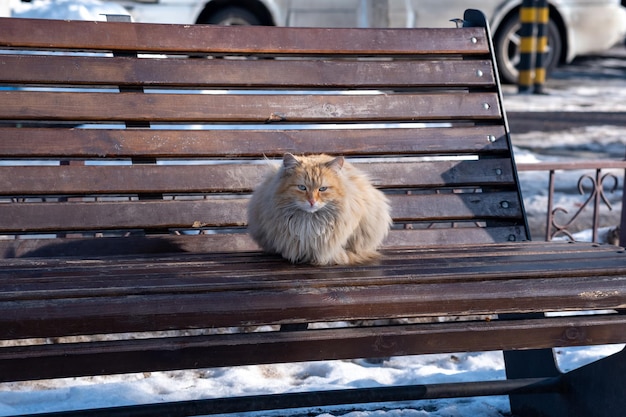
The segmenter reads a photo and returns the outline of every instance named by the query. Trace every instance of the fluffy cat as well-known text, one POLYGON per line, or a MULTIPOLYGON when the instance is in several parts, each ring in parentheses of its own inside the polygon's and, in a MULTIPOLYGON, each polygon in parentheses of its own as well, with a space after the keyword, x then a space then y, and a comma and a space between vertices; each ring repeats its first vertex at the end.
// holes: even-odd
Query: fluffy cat
POLYGON ((266 252, 279 254, 293 263, 308 263, 316 265, 349 264, 358 264, 370 262, 378 258, 377 248, 386 236, 391 224, 389 203, 383 193, 372 186, 366 175, 340 157, 334 157, 323 154, 297 157, 288 153, 283 156, 283 165, 265 180, 254 192, 248 207, 248 229, 252 237, 266 252))

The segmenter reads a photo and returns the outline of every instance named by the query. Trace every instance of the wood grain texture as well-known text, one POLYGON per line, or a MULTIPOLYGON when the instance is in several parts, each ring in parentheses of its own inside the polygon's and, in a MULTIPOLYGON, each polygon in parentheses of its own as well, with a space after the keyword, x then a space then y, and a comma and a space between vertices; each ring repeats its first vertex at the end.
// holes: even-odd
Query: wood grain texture
POLYGON ((249 28, 194 25, 164 25, 132 24, 112 22, 95 22, 67 21, 62 23, 33 19, 14 20, 3 17, 0 21, 0 46, 20 48, 124 51, 198 53, 234 55, 241 54, 288 54, 303 53, 321 55, 425 55, 435 53, 464 54, 486 54, 489 50, 485 32, 482 28, 444 29, 387 29, 379 30, 357 29, 293 28, 253 27, 249 28))
MULTIPOLYGON (((0 205, 0 228, 8 232, 38 231, 39 232, 99 230, 142 229, 165 229, 169 228, 188 229, 203 227, 232 227, 245 226, 247 222, 246 210, 248 202, 248 198, 210 199, 180 200, 176 201, 148 200, 92 202, 37 203, 16 203, 0 205)), ((392 217, 398 222, 476 221, 497 218, 503 221, 519 221, 522 215, 521 207, 514 192, 503 193, 403 195, 391 195, 392 217)))
POLYGON ((507 153, 509 149, 503 125, 485 125, 470 127, 379 128, 375 129, 354 128, 350 129, 252 129, 189 130, 117 129, 0 128, 0 153, 8 158, 91 158, 158 157, 162 158, 243 157, 281 157, 287 151, 295 154, 310 153, 324 153, 348 155, 378 155, 479 154, 507 153))
MULTIPOLYGON (((187 193, 250 192, 268 175, 274 171, 280 162, 247 163, 236 163, 205 165, 114 165, 96 166, 92 165, 22 166, 0 167, 0 175, 4 178, 4 187, 0 195, 92 195, 154 193, 169 193, 182 195, 187 193)), ((461 161, 452 160, 387 163, 383 161, 354 163, 356 167, 367 174, 376 186, 382 188, 428 188, 446 186, 509 186, 513 184, 513 172, 509 159, 485 159, 461 161)))
POLYGON ((620 340, 621 327, 626 327, 626 318, 587 317, 555 318, 547 320, 519 320, 512 322, 445 323, 438 326, 438 332, 432 332, 432 324, 418 324, 397 326, 391 329, 386 327, 364 328, 347 328, 336 330, 320 330, 313 332, 287 332, 255 333, 140 340, 117 342, 92 342, 89 356, 76 344, 18 347, 7 349, 0 354, 1 381, 27 380, 59 376, 105 375, 126 372, 157 371, 171 369, 185 369, 246 364, 263 364, 308 360, 349 359, 356 356, 385 357, 401 352, 405 354, 425 354, 454 352, 470 349, 502 350, 531 346, 535 348, 582 345, 591 341, 608 344, 620 340), (580 335, 575 338, 567 337, 573 334, 580 335), (181 354, 172 355, 174 349, 181 354))
POLYGON ((266 94, 257 96, 228 94, 176 94, 108 93, 32 92, 0 91, 0 118, 10 120, 36 120, 90 122, 169 122, 192 123, 227 122, 252 123, 302 122, 427 121, 431 120, 442 121, 454 119, 483 120, 496 119, 501 117, 495 93, 479 93, 470 95, 465 93, 429 94, 375 95, 284 95, 266 94))
POLYGON ((219 59, 136 59, 121 57, 115 59, 89 56, 78 57, 56 56, 22 56, 0 55, 0 61, 3 71, 0 75, 0 81, 16 84, 35 84, 109 86, 140 85, 145 87, 242 88, 282 88, 291 87, 320 89, 347 88, 365 89, 380 88, 405 88, 412 85, 422 87, 442 86, 453 87, 488 87, 494 84, 493 70, 488 60, 447 60, 357 61, 307 60, 239 60, 235 61, 219 59))

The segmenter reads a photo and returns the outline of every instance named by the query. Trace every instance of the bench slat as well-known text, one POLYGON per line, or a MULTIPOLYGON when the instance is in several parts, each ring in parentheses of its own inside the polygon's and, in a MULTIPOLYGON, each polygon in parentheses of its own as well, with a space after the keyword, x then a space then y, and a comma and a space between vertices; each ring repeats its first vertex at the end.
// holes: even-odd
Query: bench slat
POLYGON ((519 223, 511 225, 503 225, 484 227, 459 227, 437 228, 418 230, 392 230, 383 244, 383 247, 405 247, 419 245, 425 246, 454 245, 464 245, 480 243, 486 244, 491 243, 511 241, 522 241, 527 240, 526 235, 519 223))
POLYGON ((496 350, 576 346, 588 344, 606 344, 622 342, 621 331, 626 325, 626 317, 604 317, 585 316, 536 320, 526 320, 439 324, 437 333, 432 331, 432 325, 426 324, 401 325, 390 327, 353 328, 301 332, 255 333, 228 335, 196 336, 150 340, 90 342, 90 354, 86 354, 79 343, 17 347, 2 350, 0 354, 0 382, 8 381, 122 373, 176 369, 192 369, 247 364, 263 364, 309 360, 348 359, 365 355, 369 357, 387 357, 400 351, 406 354, 423 354, 444 353, 468 350, 496 350), (564 337, 575 333, 578 337, 564 337), (181 354, 172 355, 173 349, 181 354))
POLYGON ((131 121, 164 122, 172 121, 193 123, 212 122, 253 122, 260 123, 283 122, 309 122, 330 121, 334 122, 365 121, 417 121, 459 119, 471 119, 482 120, 497 119, 501 116, 496 93, 403 94, 399 95, 276 95, 270 94, 258 96, 252 101, 249 95, 209 94, 188 95, 180 94, 104 93, 73 93, 5 91, 0 93, 0 118, 18 120, 80 121, 131 121))
POLYGON ((45 56, 22 56, 0 55, 0 64, 3 70, 0 76, 0 82, 41 85, 52 84, 56 87, 63 85, 102 85, 109 86, 132 85, 207 88, 357 88, 361 89, 415 86, 463 86, 495 86, 495 79, 492 67, 489 60, 356 61, 300 60, 287 61, 283 60, 240 61, 230 62, 223 60, 191 59, 145 59, 85 57, 45 56))
MULTIPOLYGON (((168 293, 173 287, 182 293, 198 293, 210 291, 282 290, 296 288, 304 285, 314 288, 347 287, 357 275, 361 286, 410 285, 443 282, 452 283, 461 280, 475 281, 506 280, 510 278, 477 273, 486 267, 491 271, 499 268, 486 266, 486 259, 499 265, 506 261, 532 271, 551 265, 561 263, 569 265, 582 262, 579 258, 591 256, 595 264, 585 266, 584 270, 605 273, 606 261, 614 259, 619 250, 608 247, 599 248, 592 244, 579 244, 572 246, 566 242, 550 246, 542 243, 529 245, 505 244, 480 246, 468 245, 454 250, 449 247, 417 250, 413 247, 387 250, 378 265, 361 266, 356 270, 344 271, 345 267, 326 268, 321 272, 305 265, 297 265, 299 281, 294 279, 294 267, 275 256, 260 256, 255 252, 211 256, 183 254, 163 256, 152 256, 148 259, 128 256, 117 258, 115 264, 103 266, 101 259, 43 259, 35 264, 27 260, 14 260, 2 275, 13 278, 0 295, 0 300, 38 300, 98 296, 155 294, 168 293), (418 259, 420 265, 425 272, 418 277, 411 272, 414 267, 407 263, 418 259), (466 270, 467 275, 459 278, 449 272, 456 269, 466 270), (382 268, 388 268, 398 275, 381 276, 382 268), (53 290, 47 286, 52 277, 58 285, 53 290), (101 272, 105 267, 112 273, 105 276, 101 272), (171 266, 181 266, 182 271, 173 271, 171 266), (33 274, 43 268, 47 269, 45 273, 33 274), (531 260, 541 265, 531 265, 531 260)), ((575 265, 568 268, 566 275, 577 276, 575 265)), ((561 278, 557 273, 545 278, 561 278)), ((601 292, 589 296, 602 298, 601 292)))
MULTIPOLYGON (((499 313, 519 313, 536 311, 613 309, 623 307, 625 295, 615 290, 616 285, 624 285, 623 278, 598 275, 595 279, 569 276, 547 280, 527 272, 522 275, 512 274, 511 279, 483 282, 462 282, 415 285, 407 284, 375 287, 313 290, 307 287, 301 290, 265 291, 254 290, 253 294, 240 291, 229 293, 216 292, 192 294, 135 295, 123 298, 118 295, 105 297, 56 299, 52 306, 49 301, 28 301, 7 303, 15 308, 0 307, 3 338, 39 337, 179 329, 184 322, 185 328, 205 328, 297 323, 308 323, 312 321, 333 321, 393 318, 417 316, 476 315, 499 313), (586 299, 580 294, 589 294, 586 299)), ((606 264, 606 271, 620 266, 614 262, 606 264)), ((472 268, 466 268, 464 274, 471 277, 472 268)), ((582 262, 572 266, 584 268, 582 262)), ((600 273, 582 269, 586 272, 600 273)))
MULTIPOLYGON (((259 248, 246 233, 221 233, 207 237, 206 235, 190 236, 163 235, 148 237, 128 236, 124 238, 58 238, 0 239, 0 258, 31 257, 99 256, 183 252, 196 253, 253 251, 259 248)), ((519 224, 510 226, 492 226, 488 228, 475 227, 437 228, 417 230, 406 229, 400 230, 391 230, 388 237, 383 243, 383 247, 406 247, 418 245, 436 246, 441 245, 463 245, 481 243, 485 244, 498 242, 526 240, 526 236, 519 224)))
POLYGON ((53 21, 34 19, 19 19, 1 18, 0 23, 0 46, 15 48, 31 48, 46 49, 51 47, 78 50, 91 50, 161 52, 236 54, 285 54, 350 55, 357 54, 406 55, 442 53, 489 54, 488 42, 483 28, 443 29, 382 29, 372 30, 351 28, 347 29, 255 27, 242 29, 236 26, 224 27, 197 25, 175 26, 119 23, 115 22, 86 22, 74 21, 63 24, 53 21))
POLYGON ((53 276, 62 283, 62 274, 76 281, 80 275, 112 277, 112 281, 90 296, 76 292, 66 299, 57 294, 35 291, 37 297, 56 296, 54 306, 44 300, 27 300, 28 293, 19 290, 19 280, 6 283, 12 291, 18 291, 22 308, 17 308, 11 303, 0 305, 0 328, 9 330, 12 336, 44 336, 58 324, 74 332, 161 330, 175 327, 182 321, 191 326, 219 327, 318 320, 326 321, 424 315, 487 314, 495 312, 520 312, 537 310, 598 309, 622 308, 626 301, 626 293, 620 290, 626 268, 626 263, 614 256, 615 251, 598 254, 597 263, 574 256, 566 251, 539 258, 531 245, 521 245, 521 249, 506 256, 484 254, 479 260, 458 258, 452 263, 444 258, 432 258, 421 264, 403 252, 396 256, 389 252, 383 269, 375 267, 318 269, 307 267, 297 268, 297 280, 293 281, 293 268, 284 262, 266 265, 273 273, 273 279, 267 279, 262 269, 252 267, 239 271, 238 264, 225 264, 215 257, 215 263, 176 263, 176 269, 166 272, 167 264, 148 259, 142 264, 116 266, 112 263, 76 260, 75 269, 54 269, 53 276), (149 270, 154 284, 142 288, 141 281, 149 270), (178 290, 173 294, 169 288, 159 286, 160 275, 165 283, 175 284, 178 290), (545 272, 567 261, 567 266, 551 276, 545 272), (125 288, 114 288, 116 274, 125 288), (184 286, 186 278, 195 277, 190 286, 184 286), (212 284, 214 275, 220 278, 212 284), (42 326, 42 316, 48 324, 42 326), (252 293, 245 288, 256 288, 252 293))
POLYGON ((258 149, 264 149, 263 154, 269 157, 281 156, 286 152, 298 154, 304 152, 366 155, 405 154, 429 154, 504 153, 509 150, 503 125, 469 127, 394 129, 321 129, 303 130, 293 129, 277 130, 273 129, 263 130, 204 130, 88 129, 24 128, 16 129, 0 127, 0 154, 7 158, 29 157, 38 158, 59 158, 146 157, 184 157, 191 158, 212 157, 261 156, 258 149))
MULTIPOLYGON (((18 196, 25 195, 72 195, 81 194, 94 195, 148 193, 179 193, 250 192, 272 169, 265 162, 248 164, 243 160, 241 164, 195 165, 161 165, 65 166, 18 166, 0 167, 0 177, 5 178, 1 194, 18 196), (38 178, 38 182, 32 182, 31 178, 38 178)), ((508 158, 457 161, 453 160, 385 163, 384 161, 359 163, 354 164, 367 173, 375 186, 387 188, 419 188, 441 186, 505 186, 513 184, 513 169, 508 158)))
MULTIPOLYGON (((50 203, 22 203, 0 204, 0 229, 10 232, 19 232, 24 230, 46 232, 80 230, 193 228, 203 226, 244 226, 247 222, 246 208, 249 199, 234 198, 228 199, 164 201, 102 202, 95 203, 85 202, 50 203)), ((423 195, 391 195, 392 215, 395 221, 454 221, 483 220, 497 217, 503 221, 521 218, 523 214, 515 192, 494 193, 435 194, 423 195)))

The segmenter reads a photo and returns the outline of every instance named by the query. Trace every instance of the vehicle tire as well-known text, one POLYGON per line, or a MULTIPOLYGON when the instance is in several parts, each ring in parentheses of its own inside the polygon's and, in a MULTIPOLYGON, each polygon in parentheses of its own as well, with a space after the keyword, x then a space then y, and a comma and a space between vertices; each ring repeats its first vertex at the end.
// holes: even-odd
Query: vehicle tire
MULTIPOLYGON (((518 14, 514 14, 510 16, 500 25, 494 38, 494 46, 500 77, 502 82, 516 84, 518 81, 518 67, 520 59, 520 50, 521 38, 519 34, 521 27, 518 14)), ((563 48, 563 42, 557 25, 553 20, 549 20, 548 25, 548 48, 546 60, 546 73, 549 74, 559 63, 563 48)))
POLYGON ((219 10, 208 17, 204 23, 219 25, 260 25, 261 21, 251 12, 241 7, 231 6, 219 10))

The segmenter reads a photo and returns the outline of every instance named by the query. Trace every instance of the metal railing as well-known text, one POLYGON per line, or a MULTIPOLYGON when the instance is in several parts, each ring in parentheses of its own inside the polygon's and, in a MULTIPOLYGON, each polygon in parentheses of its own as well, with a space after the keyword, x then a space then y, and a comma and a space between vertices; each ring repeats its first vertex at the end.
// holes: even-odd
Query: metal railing
MULTIPOLYGON (((614 207, 607 195, 624 191, 624 182, 626 178, 626 161, 612 160, 595 160, 589 161, 522 163, 517 164, 518 172, 542 171, 548 173, 548 189, 545 226, 545 240, 549 241, 559 237, 575 240, 574 233, 579 226, 577 223, 584 213, 591 213, 592 223, 592 242, 598 242, 600 224, 605 211, 613 211, 614 207), (565 171, 581 171, 576 186, 583 199, 576 206, 576 210, 572 213, 565 207, 555 202, 555 185, 558 180, 558 174, 565 171), (623 174, 616 174, 616 170, 623 170, 623 174), (561 220, 564 216, 566 220, 561 220)), ((624 237, 624 220, 626 216, 622 213, 621 218, 621 232, 624 237)), ((622 194, 622 210, 623 212, 626 198, 622 194)), ((623 236, 620 243, 624 244, 623 236)))

